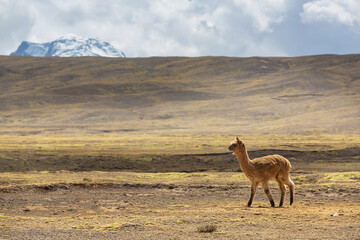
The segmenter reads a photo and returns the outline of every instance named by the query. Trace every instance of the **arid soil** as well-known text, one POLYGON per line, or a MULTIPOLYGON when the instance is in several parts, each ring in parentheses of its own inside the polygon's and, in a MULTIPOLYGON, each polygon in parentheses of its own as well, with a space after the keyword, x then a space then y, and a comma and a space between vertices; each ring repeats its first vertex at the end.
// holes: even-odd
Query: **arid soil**
MULTIPOLYGON (((120 155, 89 155, 88 157, 72 155, 41 155, 12 152, 10 161, 8 152, 3 151, 0 178, 0 239, 360 239, 360 204, 359 191, 360 169, 359 148, 349 148, 337 150, 317 151, 271 150, 258 150, 248 152, 251 158, 275 153, 283 155, 291 161, 292 165, 291 177, 295 184, 295 203, 289 207, 289 193, 287 193, 284 206, 280 208, 272 208, 262 189, 258 188, 252 207, 246 206, 250 191, 250 183, 239 169, 235 156, 227 153, 162 155, 150 154, 142 154, 130 156, 120 155)), ((272 194, 278 206, 280 194, 276 182, 271 181, 270 186, 272 194)))
MULTIPOLYGON (((76 171, 124 171, 147 172, 188 172, 211 171, 235 171, 240 170, 236 157, 230 152, 221 153, 199 154, 146 154, 130 155, 126 154, 82 155, 59 154, 38 152, 37 151, 24 154, 24 151, 13 151, 5 155, 5 151, 0 157, 0 172, 37 171, 57 171, 61 170, 76 171)), ((351 163, 359 163, 360 147, 336 150, 318 151, 305 151, 270 149, 249 151, 250 159, 271 154, 279 154, 289 159, 292 165, 295 170, 307 171, 333 169, 340 171, 352 170, 351 163), (322 163, 329 163, 329 165, 322 163)))
MULTIPOLYGON (((246 201, 249 195, 249 188, 245 182, 239 186, 199 185, 133 184, 93 184, 29 186, 25 188, 2 188, 0 195, 0 239, 190 239, 360 239, 360 206, 358 184, 336 184, 330 187, 314 183, 310 180, 306 183, 297 183, 295 203, 289 207, 289 195, 286 196, 286 204, 281 208, 271 208, 261 188, 259 188, 252 207, 246 207, 246 201), (199 228, 209 226, 215 226, 216 230, 210 233, 199 232, 199 228)), ((279 190, 272 184, 272 193, 278 204, 279 190)))

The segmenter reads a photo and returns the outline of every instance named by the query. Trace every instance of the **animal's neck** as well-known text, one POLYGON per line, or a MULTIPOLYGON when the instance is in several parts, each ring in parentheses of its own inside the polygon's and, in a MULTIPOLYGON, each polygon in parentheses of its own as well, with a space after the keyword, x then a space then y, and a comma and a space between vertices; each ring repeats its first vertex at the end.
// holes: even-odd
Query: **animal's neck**
POLYGON ((250 170, 251 168, 251 164, 246 148, 242 150, 235 151, 235 155, 236 155, 241 168, 244 172, 250 170))

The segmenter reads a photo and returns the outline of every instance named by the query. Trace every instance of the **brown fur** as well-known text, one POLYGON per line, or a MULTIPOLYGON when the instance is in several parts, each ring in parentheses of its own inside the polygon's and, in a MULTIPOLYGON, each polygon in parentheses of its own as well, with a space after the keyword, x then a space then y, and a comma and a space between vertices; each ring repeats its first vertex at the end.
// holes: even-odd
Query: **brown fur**
POLYGON ((278 155, 271 155, 258 158, 251 160, 249 159, 248 154, 244 142, 237 137, 236 136, 236 140, 229 145, 229 150, 233 152, 237 157, 241 168, 245 175, 251 182, 251 193, 249 201, 247 206, 251 206, 256 190, 258 185, 261 184, 264 191, 268 198, 273 208, 275 205, 267 182, 271 179, 275 179, 279 186, 281 193, 281 197, 279 207, 283 205, 284 200, 286 191, 285 185, 289 186, 290 192, 290 206, 293 202, 294 196, 294 184, 290 178, 290 171, 291 165, 289 161, 285 157, 278 155))

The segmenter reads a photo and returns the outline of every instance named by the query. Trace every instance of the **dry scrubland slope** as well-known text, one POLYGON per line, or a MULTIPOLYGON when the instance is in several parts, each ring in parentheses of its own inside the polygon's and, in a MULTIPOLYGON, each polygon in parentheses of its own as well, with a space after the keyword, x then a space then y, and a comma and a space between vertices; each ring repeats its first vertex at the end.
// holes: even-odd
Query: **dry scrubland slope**
POLYGON ((109 132, 166 133, 228 134, 235 133, 320 133, 359 133, 360 85, 360 55, 324 55, 290 58, 245 58, 211 57, 187 58, 179 57, 127 58, 41 58, 0 56, 0 133, 44 133, 96 133, 109 132))

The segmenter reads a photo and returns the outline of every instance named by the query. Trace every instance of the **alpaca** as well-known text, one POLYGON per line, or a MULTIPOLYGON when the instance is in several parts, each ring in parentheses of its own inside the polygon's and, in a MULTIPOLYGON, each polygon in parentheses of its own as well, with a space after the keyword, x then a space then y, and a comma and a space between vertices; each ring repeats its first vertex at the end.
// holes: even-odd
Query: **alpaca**
POLYGON ((270 202, 272 207, 276 207, 273 199, 268 185, 268 181, 275 178, 279 186, 281 193, 281 197, 279 207, 283 205, 284 200, 286 191, 284 184, 288 186, 290 190, 290 206, 293 202, 294 196, 294 184, 290 178, 290 171, 291 165, 289 161, 285 157, 278 155, 271 155, 258 158, 251 160, 249 159, 248 154, 244 142, 237 137, 236 136, 236 140, 229 145, 229 150, 233 152, 236 156, 239 162, 241 168, 245 175, 251 182, 251 193, 250 198, 247 205, 250 207, 252 203, 256 190, 258 185, 261 184, 264 191, 270 202))

